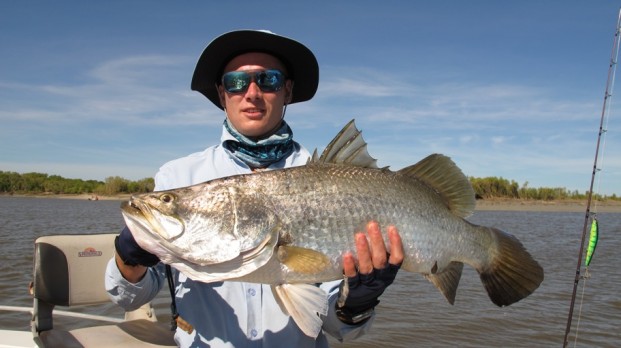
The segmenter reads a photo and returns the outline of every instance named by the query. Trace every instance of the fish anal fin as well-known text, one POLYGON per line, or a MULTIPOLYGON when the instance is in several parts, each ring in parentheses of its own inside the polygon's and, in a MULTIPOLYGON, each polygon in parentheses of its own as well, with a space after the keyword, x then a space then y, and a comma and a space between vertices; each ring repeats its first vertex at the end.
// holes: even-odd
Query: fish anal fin
POLYGON ((436 274, 438 269, 437 261, 436 261, 431 269, 431 274, 436 274))
POLYGON ((272 291, 283 312, 291 316, 300 329, 304 332, 304 334, 310 337, 316 338, 321 331, 323 323, 321 316, 326 316, 328 311, 328 296, 322 289, 316 286, 308 284, 282 284, 280 285, 272 286, 272 291))
POLYGON ((445 297, 450 304, 453 305, 455 300, 457 288, 460 280, 463 268, 463 263, 459 262, 453 261, 439 273, 431 274, 424 274, 425 278, 431 282, 445 297))
POLYGON ((449 157, 439 154, 432 154, 415 164, 397 171, 399 174, 413 177, 422 182, 437 192, 443 199, 446 205, 453 214, 464 218, 470 216, 474 211, 476 203, 475 198, 475 193, 468 179, 463 173, 449 157))
POLYGON ((331 265, 330 260, 325 254, 314 250, 300 247, 283 245, 278 248, 278 260, 293 272, 304 274, 317 274, 322 272, 331 265))
POLYGON ((528 296, 538 288, 544 278, 544 273, 543 269, 526 250, 519 240, 513 236, 494 228, 484 227, 478 227, 487 230, 495 240, 496 248, 491 254, 490 262, 477 268, 482 282, 492 302, 501 307, 509 305, 518 301, 528 296))
POLYGON ((377 168, 376 160, 369 155, 366 142, 363 138, 361 133, 357 128, 355 124, 355 120, 351 120, 336 136, 328 145, 322 153, 320 157, 316 157, 316 150, 308 164, 318 163, 327 164, 335 164, 346 165, 369 168, 377 168))

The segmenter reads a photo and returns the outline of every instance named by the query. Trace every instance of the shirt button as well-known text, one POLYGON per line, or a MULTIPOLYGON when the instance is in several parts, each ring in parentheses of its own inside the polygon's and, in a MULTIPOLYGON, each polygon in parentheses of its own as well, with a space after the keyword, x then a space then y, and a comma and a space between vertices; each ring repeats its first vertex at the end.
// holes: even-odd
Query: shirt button
POLYGON ((252 329, 251 331, 251 335, 252 337, 256 337, 258 334, 257 330, 256 329, 252 329))
POLYGON ((252 288, 248 289, 248 294, 251 296, 255 296, 256 294, 256 290, 252 288))

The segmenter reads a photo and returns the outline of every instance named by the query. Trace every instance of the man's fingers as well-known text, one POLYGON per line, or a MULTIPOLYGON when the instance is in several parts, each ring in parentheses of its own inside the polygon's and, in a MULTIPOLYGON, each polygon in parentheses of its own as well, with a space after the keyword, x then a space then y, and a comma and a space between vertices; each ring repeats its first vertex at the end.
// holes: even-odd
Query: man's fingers
POLYGON ((403 262, 404 256, 403 246, 401 238, 396 227, 391 225, 387 227, 390 247, 390 252, 389 254, 378 223, 372 220, 367 226, 368 239, 364 233, 359 232, 355 234, 355 240, 357 256, 357 269, 356 266, 356 260, 352 254, 348 252, 343 257, 343 267, 344 275, 350 278, 355 277, 358 273, 364 275, 371 274, 374 269, 382 269, 386 268, 388 263, 395 265, 399 265, 403 262))
POLYGON ((396 227, 392 225, 388 227, 388 236, 390 243, 390 252, 389 263, 393 265, 399 265, 403 262, 404 258, 404 252, 403 247, 402 240, 400 236, 396 227))
POLYGON ((353 254, 350 252, 348 252, 343 255, 343 271, 345 276, 349 278, 355 277, 357 275, 357 271, 355 266, 355 262, 353 254))
POLYGON ((358 260, 358 272, 361 274, 370 274, 373 270, 373 263, 371 257, 371 253, 369 245, 365 234, 361 233, 356 233, 355 237, 356 241, 356 245, 358 260))
POLYGON ((378 223, 374 221, 367 224, 367 232, 369 236, 371 257, 373 268, 377 269, 381 269, 386 266, 387 258, 386 254, 387 252, 383 237, 381 233, 380 227, 378 223))

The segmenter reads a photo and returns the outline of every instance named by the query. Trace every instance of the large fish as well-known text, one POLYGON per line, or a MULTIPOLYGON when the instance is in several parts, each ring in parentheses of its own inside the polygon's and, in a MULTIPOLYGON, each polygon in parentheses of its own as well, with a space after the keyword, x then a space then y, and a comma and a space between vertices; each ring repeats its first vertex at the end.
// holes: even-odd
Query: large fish
POLYGON ((473 212, 475 205, 474 192, 468 180, 448 157, 438 154, 431 155, 416 164, 394 172, 386 168, 377 168, 375 160, 370 157, 360 133, 352 120, 336 137, 318 158, 316 151, 305 166, 226 177, 188 187, 133 196, 130 201, 122 203, 122 212, 127 224, 139 245, 194 280, 208 282, 231 280, 272 284, 277 300, 308 336, 316 336, 322 328, 318 313, 325 315, 327 308, 326 294, 311 284, 343 278, 342 256, 345 251, 355 252, 354 232, 364 230, 365 223, 374 220, 385 226, 392 224, 398 228, 404 244, 405 258, 402 265, 403 270, 422 274, 442 292, 449 302, 453 305, 464 262, 476 269, 492 302, 499 306, 509 305, 531 294, 543 281, 543 270, 515 237, 494 228, 474 225, 464 219, 473 212))

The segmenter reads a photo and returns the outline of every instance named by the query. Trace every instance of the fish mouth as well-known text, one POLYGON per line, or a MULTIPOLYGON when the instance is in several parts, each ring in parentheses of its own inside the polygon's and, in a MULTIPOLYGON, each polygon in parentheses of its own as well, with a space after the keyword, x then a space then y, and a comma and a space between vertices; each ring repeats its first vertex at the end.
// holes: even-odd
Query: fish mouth
POLYGON ((169 241, 174 239, 182 235, 185 229, 183 221, 175 216, 163 213, 158 210, 153 208, 148 204, 133 198, 129 201, 122 202, 121 207, 123 214, 146 230, 151 231, 163 238, 169 241))

